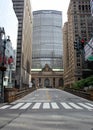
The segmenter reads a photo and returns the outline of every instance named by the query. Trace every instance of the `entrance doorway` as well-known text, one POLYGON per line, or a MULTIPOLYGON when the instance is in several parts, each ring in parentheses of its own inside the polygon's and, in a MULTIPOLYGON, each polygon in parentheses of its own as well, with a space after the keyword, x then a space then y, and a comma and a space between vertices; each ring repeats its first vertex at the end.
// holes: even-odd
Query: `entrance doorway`
POLYGON ((63 78, 60 78, 59 81, 59 86, 63 86, 64 82, 63 84, 63 78))
POLYGON ((50 85, 50 81, 47 77, 44 81, 44 87, 49 87, 50 85))

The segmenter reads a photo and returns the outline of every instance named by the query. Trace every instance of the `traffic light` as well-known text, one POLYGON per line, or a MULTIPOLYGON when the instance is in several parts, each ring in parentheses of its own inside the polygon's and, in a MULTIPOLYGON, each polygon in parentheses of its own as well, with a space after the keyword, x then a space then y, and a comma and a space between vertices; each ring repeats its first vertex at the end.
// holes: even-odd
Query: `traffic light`
POLYGON ((74 43, 74 49, 78 50, 76 49, 78 49, 77 42, 76 40, 74 43))
POLYGON ((85 44, 85 40, 83 39, 81 39, 80 42, 80 49, 83 49, 85 44))

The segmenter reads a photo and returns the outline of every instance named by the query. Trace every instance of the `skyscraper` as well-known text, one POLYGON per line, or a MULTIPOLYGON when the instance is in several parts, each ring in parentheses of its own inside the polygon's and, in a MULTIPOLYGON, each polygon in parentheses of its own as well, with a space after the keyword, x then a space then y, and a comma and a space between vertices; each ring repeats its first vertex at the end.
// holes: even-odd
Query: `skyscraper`
POLYGON ((79 37, 83 38, 88 42, 90 40, 92 31, 93 29, 93 24, 91 15, 90 6, 90 1, 88 0, 70 0, 70 2, 68 10, 68 21, 69 22, 65 23, 63 30, 64 51, 64 58, 65 62, 64 67, 64 84, 65 86, 69 86, 71 87, 74 82, 79 80, 83 78, 84 74, 84 70, 86 66, 85 67, 84 59, 84 55, 82 54, 80 54, 80 50, 75 50, 74 47, 74 43, 79 37), (66 37, 66 41, 65 39, 66 37))
POLYGON ((16 75, 17 85, 20 87, 25 85, 25 86, 29 84, 29 80, 31 79, 31 61, 32 53, 31 55, 32 49, 31 51, 32 47, 31 48, 32 40, 32 18, 31 9, 30 0, 12 0, 13 2, 14 9, 18 19, 18 31, 17 48, 17 53, 16 70, 16 75))
POLYGON ((47 63, 51 68, 56 69, 56 68, 58 69, 62 68, 62 57, 63 53, 62 48, 63 50, 62 43, 62 15, 61 11, 51 10, 38 10, 33 12, 33 38, 32 49, 33 47, 32 54, 32 68, 43 68, 47 63))

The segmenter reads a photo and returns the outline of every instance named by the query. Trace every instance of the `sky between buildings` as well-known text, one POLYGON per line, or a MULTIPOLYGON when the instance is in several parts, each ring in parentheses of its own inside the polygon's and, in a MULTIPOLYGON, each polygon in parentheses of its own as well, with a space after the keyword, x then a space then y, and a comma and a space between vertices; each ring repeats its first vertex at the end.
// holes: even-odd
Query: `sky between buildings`
POLYGON ((63 25, 65 21, 66 23, 67 19, 67 12, 70 0, 30 0, 31 2, 32 7, 32 11, 39 10, 55 10, 62 11, 63 17, 62 15, 63 22, 62 20, 63 25))
MULTIPOLYGON (((4 27, 6 32, 6 35, 9 35, 14 49, 16 49, 17 39, 17 32, 16 34, 17 23, 16 25, 14 21, 13 23, 13 20, 16 21, 16 19, 17 18, 13 17, 13 11, 9 8, 7 7, 13 6, 11 0, 0 0, 0 27, 4 27)), ((64 24, 65 21, 66 23, 67 19, 67 13, 68 7, 70 0, 29 0, 31 1, 32 11, 39 10, 55 10, 62 11, 62 23, 64 24)))
POLYGON ((11 0, 0 0, 0 27, 4 27, 6 35, 6 36, 10 36, 10 39, 12 43, 14 50, 16 48, 17 36, 17 34, 18 22, 13 9, 13 5, 11 0))

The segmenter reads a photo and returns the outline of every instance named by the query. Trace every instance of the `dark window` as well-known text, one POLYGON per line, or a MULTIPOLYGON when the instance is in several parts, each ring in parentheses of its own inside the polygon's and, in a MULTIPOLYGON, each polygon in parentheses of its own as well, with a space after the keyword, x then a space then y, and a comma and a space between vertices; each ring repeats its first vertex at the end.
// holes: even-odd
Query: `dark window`
POLYGON ((63 86, 63 78, 60 78, 59 81, 59 86, 63 86))
POLYGON ((41 78, 39 78, 39 85, 41 82, 41 78))
POLYGON ((84 5, 82 5, 82 9, 84 12, 84 5))

